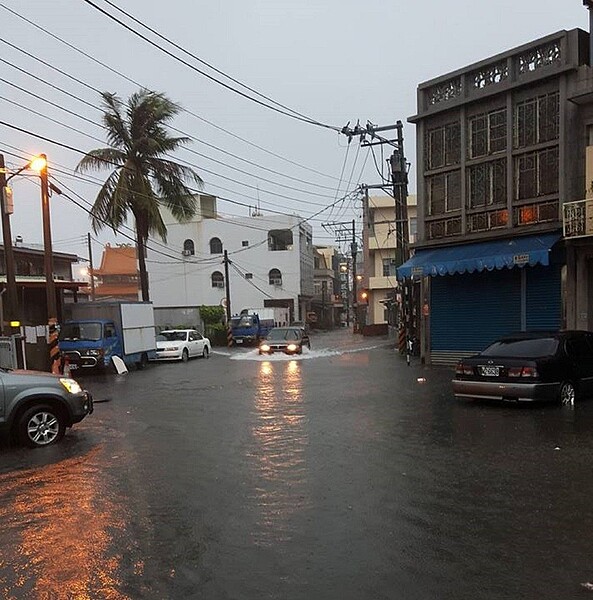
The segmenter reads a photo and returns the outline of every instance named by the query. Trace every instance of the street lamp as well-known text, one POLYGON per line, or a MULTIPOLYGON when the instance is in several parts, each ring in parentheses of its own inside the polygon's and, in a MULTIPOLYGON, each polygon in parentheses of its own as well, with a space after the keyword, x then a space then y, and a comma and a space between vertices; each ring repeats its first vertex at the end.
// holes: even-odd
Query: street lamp
POLYGON ((15 316, 18 305, 15 264, 13 251, 12 238, 10 223, 10 215, 13 211, 12 202, 12 192, 10 188, 7 184, 14 177, 29 169, 40 171, 46 166, 46 160, 44 155, 35 157, 24 166, 7 176, 7 170, 5 166, 4 156, 0 153, 0 207, 3 236, 6 278, 6 287, 7 299, 5 303, 7 309, 4 313, 3 321, 0 326, 4 332, 5 327, 4 321, 11 323, 16 323, 15 316))

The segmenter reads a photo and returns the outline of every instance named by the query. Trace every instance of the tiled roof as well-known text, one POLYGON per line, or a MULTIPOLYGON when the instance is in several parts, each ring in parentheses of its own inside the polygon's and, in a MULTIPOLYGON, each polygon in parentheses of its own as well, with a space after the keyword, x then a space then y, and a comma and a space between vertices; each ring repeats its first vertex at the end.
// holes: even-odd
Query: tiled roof
POLYGON ((137 271, 136 248, 132 246, 119 246, 113 247, 108 244, 104 248, 100 268, 94 270, 94 275, 100 277, 103 275, 136 275, 137 271))

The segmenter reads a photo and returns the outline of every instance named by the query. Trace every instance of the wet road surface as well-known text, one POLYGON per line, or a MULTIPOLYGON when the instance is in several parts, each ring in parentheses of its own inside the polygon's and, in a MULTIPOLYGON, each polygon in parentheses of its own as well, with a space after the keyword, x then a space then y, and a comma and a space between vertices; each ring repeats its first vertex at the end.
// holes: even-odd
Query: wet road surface
POLYGON ((134 599, 138 598, 275 599, 561 599, 588 597, 581 583, 593 580, 593 400, 571 408, 498 406, 454 401, 449 391, 450 370, 407 365, 382 339, 354 337, 343 331, 313 336, 313 351, 295 359, 275 355, 269 360, 246 349, 221 350, 209 360, 195 360, 185 364, 162 364, 121 376, 82 378, 99 402, 93 415, 71 430, 59 446, 38 450, 0 446, 0 597, 10 599, 134 599))

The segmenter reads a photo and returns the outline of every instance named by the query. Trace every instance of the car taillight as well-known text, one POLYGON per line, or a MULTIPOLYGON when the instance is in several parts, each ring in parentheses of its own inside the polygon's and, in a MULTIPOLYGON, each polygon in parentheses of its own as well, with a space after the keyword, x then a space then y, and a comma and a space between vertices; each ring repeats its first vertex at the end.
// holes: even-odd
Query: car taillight
POLYGON ((459 362, 456 367, 456 375, 473 375, 473 367, 466 365, 465 365, 461 362, 459 362))
POLYGON ((511 377, 534 378, 538 377, 538 373, 536 367, 530 366, 524 366, 520 367, 510 367, 508 370, 508 376, 511 377))

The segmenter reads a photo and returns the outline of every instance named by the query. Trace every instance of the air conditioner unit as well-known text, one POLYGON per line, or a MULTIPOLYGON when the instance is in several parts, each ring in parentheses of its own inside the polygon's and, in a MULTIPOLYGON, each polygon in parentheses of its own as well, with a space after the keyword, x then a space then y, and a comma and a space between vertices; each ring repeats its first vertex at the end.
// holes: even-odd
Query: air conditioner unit
POLYGON ((184 256, 188 256, 192 255, 192 252, 189 250, 185 249, 182 251, 182 255, 184 256))
POLYGON ((272 285, 277 286, 282 286, 282 280, 280 279, 274 279, 271 281, 272 285))
POLYGON ((215 282, 215 287, 220 288, 224 288, 224 282, 222 281, 217 281, 219 282, 215 282))

